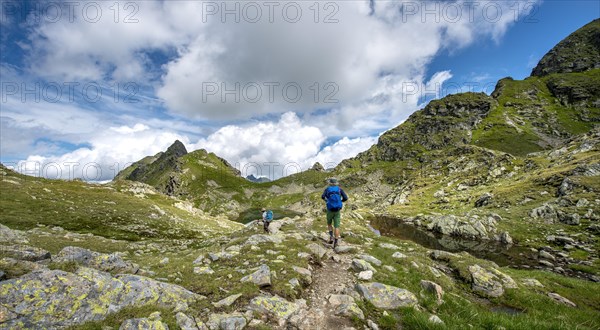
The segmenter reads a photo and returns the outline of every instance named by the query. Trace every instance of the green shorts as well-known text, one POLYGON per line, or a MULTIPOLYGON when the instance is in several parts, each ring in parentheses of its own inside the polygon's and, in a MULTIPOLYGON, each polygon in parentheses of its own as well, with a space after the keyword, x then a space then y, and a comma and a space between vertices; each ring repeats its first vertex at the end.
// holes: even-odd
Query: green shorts
POLYGON ((340 221, 341 217, 340 215, 340 211, 333 211, 327 210, 327 224, 330 225, 333 223, 334 228, 339 228, 340 226, 340 221))

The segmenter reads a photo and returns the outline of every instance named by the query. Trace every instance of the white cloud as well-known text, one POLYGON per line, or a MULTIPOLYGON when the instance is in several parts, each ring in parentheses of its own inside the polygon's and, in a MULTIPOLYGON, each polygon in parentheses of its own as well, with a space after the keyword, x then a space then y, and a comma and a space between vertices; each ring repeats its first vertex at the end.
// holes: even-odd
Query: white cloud
POLYGON ((16 171, 29 175, 68 180, 78 178, 90 181, 98 181, 111 180, 120 170, 148 155, 153 155, 168 148, 177 138, 185 144, 189 144, 188 139, 184 136, 167 131, 151 129, 144 125, 137 124, 132 127, 114 127, 102 132, 95 136, 89 141, 90 147, 79 148, 70 152, 57 156, 32 155, 17 164, 16 171))
POLYGON ((325 147, 316 155, 308 160, 307 163, 312 163, 319 162, 326 168, 336 167, 342 160, 350 158, 355 156, 359 153, 368 149, 377 142, 378 137, 362 137, 351 139, 345 137, 332 145, 325 147))
MULTIPOLYGON (((32 26, 27 41, 20 42, 27 52, 28 73, 49 80, 86 82, 96 80, 104 86, 117 81, 132 81, 153 91, 164 103, 154 99, 131 105, 102 100, 112 114, 97 105, 33 102, 21 103, 13 98, 2 104, 2 152, 25 149, 19 135, 5 132, 26 132, 31 143, 40 137, 92 146, 71 151, 60 156, 51 156, 41 148, 27 150, 33 155, 27 160, 93 162, 106 165, 116 162, 132 161, 165 149, 176 137, 185 142, 206 135, 194 146, 208 149, 233 162, 243 164, 273 162, 298 164, 304 169, 315 161, 336 163, 365 149, 376 139, 371 136, 397 125, 417 109, 424 92, 433 90, 451 77, 450 72, 443 70, 428 78, 428 63, 442 50, 453 51, 473 44, 480 38, 490 38, 498 42, 509 26, 529 12, 537 2, 520 1, 517 16, 514 1, 431 1, 375 1, 372 14, 367 1, 319 2, 319 18, 315 24, 314 2, 275 2, 273 23, 263 2, 240 2, 240 6, 256 3, 264 10, 259 23, 248 23, 243 11, 240 23, 233 22, 233 16, 205 15, 209 3, 236 5, 232 2, 209 2, 197 1, 93 2, 103 13, 96 23, 81 14, 84 3, 78 3, 75 20, 63 19, 32 26), (281 9, 292 3, 301 4, 303 14, 297 23, 286 22, 281 9), (295 82, 302 90, 302 97, 295 103, 285 99, 283 85, 295 82), (223 88, 234 89, 239 82, 240 102, 232 102, 232 95, 226 95, 226 102, 222 102, 223 88), (153 51, 173 56, 163 67, 157 67, 153 51), (320 150, 328 137, 344 137, 330 146, 320 150), (213 95, 203 95, 203 86, 222 89, 213 95), (270 118, 282 116, 277 122, 255 122, 256 118, 270 118), (262 94, 254 103, 245 99, 254 97, 258 85, 262 94), (452 16, 454 6, 461 11, 459 20, 452 16), (324 23, 331 13, 338 23, 324 23), (165 121, 164 110, 177 117, 165 121), (135 22, 125 23, 125 17, 131 13, 135 22), (327 95, 339 102, 324 102, 327 95), (215 131, 215 126, 236 123, 215 131), (269 82, 280 84, 270 90, 269 82)), ((295 96, 291 88, 285 96, 295 96)), ((110 177, 104 170, 102 178, 110 177)))
POLYGON ((241 126, 226 126, 216 132, 192 145, 192 149, 204 149, 211 151, 224 158, 241 171, 243 176, 253 175, 264 176, 274 179, 308 169, 317 161, 329 167, 335 166, 343 159, 355 156, 359 152, 366 150, 376 141, 376 137, 370 137, 351 139, 343 138, 332 145, 322 148, 325 141, 325 136, 319 128, 303 124, 295 113, 289 112, 282 115, 278 122, 264 122, 241 126))

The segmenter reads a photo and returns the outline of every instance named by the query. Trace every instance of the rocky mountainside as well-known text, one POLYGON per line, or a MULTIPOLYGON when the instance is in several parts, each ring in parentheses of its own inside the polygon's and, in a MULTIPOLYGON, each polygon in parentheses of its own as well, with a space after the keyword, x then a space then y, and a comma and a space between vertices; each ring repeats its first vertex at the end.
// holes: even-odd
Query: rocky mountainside
MULTIPOLYGON (((201 149, 189 153, 178 140, 164 152, 143 159, 121 172, 113 182, 104 185, 28 177, 0 166, 0 328, 5 329, 330 329, 600 329, 600 169, 599 70, 594 63, 581 70, 549 69, 556 61, 542 60, 539 66, 546 73, 519 81, 508 78, 499 81, 493 94, 470 93, 447 96, 414 113, 405 123, 385 133, 373 148, 327 172, 317 164, 310 170, 267 183, 251 183, 226 161, 201 149), (328 242, 321 192, 329 176, 337 177, 350 197, 342 213, 342 244, 334 250, 328 242), (232 220, 264 206, 274 209, 277 216, 266 234, 254 221, 245 226, 232 220), (480 252, 491 249, 498 259, 480 252), (410 231, 417 234, 395 237, 410 231)), ((563 59, 585 57, 591 41, 579 37, 600 29, 598 19, 560 43, 569 46, 578 38, 578 47, 556 47, 552 56, 563 59)))
POLYGON ((542 58, 539 63, 532 71, 532 76, 543 76, 555 73, 562 73, 581 72, 600 68, 600 30, 597 25, 600 25, 600 19, 596 19, 572 34, 559 43, 542 58))

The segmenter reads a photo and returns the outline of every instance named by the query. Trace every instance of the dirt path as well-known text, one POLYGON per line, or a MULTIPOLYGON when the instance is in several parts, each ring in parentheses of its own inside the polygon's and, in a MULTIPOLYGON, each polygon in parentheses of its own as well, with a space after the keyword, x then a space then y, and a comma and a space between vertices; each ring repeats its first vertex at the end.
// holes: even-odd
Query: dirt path
POLYGON ((354 284, 354 276, 349 268, 351 264, 351 255, 336 254, 328 245, 323 243, 323 245, 328 247, 328 251, 322 262, 322 266, 315 266, 313 269, 313 281, 310 287, 307 300, 308 308, 307 316, 301 327, 304 330, 318 330, 333 329, 340 330, 349 328, 353 328, 352 323, 349 318, 334 315, 335 307, 328 300, 329 295, 334 294, 343 294, 346 288, 352 288, 354 284), (336 256, 337 262, 332 259, 332 256, 336 256))

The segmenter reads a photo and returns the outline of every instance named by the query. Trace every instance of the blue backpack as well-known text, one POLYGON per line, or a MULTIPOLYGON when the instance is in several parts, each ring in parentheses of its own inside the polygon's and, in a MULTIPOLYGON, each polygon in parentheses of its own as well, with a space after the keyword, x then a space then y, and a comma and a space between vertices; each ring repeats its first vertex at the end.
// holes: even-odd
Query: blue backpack
POLYGON ((343 205, 340 190, 341 189, 337 186, 331 186, 327 188, 326 196, 327 198, 326 205, 328 210, 333 211, 339 211, 342 209, 343 205))
POLYGON ((269 222, 273 220, 273 212, 271 210, 267 210, 266 213, 265 220, 269 222))

